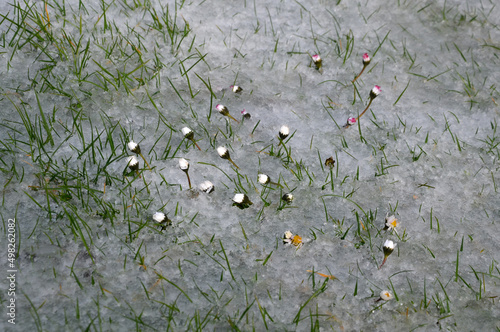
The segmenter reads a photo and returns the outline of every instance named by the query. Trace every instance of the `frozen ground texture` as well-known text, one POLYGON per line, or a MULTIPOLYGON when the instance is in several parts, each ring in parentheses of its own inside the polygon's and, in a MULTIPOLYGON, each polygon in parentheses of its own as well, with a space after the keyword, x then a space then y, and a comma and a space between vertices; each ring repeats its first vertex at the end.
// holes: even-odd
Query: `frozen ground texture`
POLYGON ((0 106, 2 253, 6 265, 6 220, 15 217, 18 224, 17 325, 6 323, 6 268, 2 275, 0 330, 104 330, 298 330, 371 331, 412 330, 491 331, 500 329, 499 215, 499 147, 500 9, 493 0, 471 1, 150 1, 146 0, 13 2, 1 2, 0 106), (137 141, 153 170, 149 171, 140 157, 140 176, 127 170, 127 141, 137 141), (357 116, 365 107, 374 84, 383 89, 356 126, 342 128, 349 116, 357 116), (282 244, 282 236, 287 229, 303 237, 302 248, 282 244), (234 193, 246 193, 254 205, 244 210, 231 205, 234 193), (240 120, 243 108, 253 117, 237 123, 214 110, 218 103, 226 105, 231 115, 240 120), (391 239, 398 245, 381 270, 383 242, 391 239), (157 210, 166 213, 173 223, 162 230, 151 217, 157 210), (189 160, 192 191, 177 163, 180 157, 189 160), (226 146, 239 170, 216 154, 219 145, 226 146), (395 231, 383 230, 386 215, 395 215, 400 224, 395 231), (279 145, 278 130, 285 123, 292 131, 284 146, 279 145), (354 86, 351 81, 361 69, 365 51, 373 59, 354 86), (205 179, 214 183, 216 191, 208 196, 196 188, 205 179), (184 126, 191 127, 201 151, 180 133, 184 126), (282 186, 258 184, 257 173, 265 173, 282 186), (324 61, 321 73, 311 66, 311 55, 318 53, 324 61), (385 288, 393 294, 393 300, 375 302, 385 288), (295 200, 288 205, 279 200, 285 192, 293 192, 295 200), (333 170, 323 164, 328 156, 336 160, 333 170), (237 95, 228 88, 235 83, 244 89, 237 95))

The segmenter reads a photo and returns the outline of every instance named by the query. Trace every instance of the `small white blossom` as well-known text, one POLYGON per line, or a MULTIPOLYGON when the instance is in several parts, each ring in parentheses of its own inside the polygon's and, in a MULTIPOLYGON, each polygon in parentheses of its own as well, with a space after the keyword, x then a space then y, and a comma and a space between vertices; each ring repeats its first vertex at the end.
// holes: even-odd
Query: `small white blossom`
POLYGON ((189 167, 189 163, 186 159, 182 158, 180 158, 179 161, 179 165, 180 169, 186 172, 187 170, 188 172, 189 167))
POLYGON ((138 159, 134 156, 129 156, 127 159, 127 163, 129 168, 133 169, 137 169, 138 167, 139 162, 138 159))
POLYGON ((231 85, 230 87, 232 91, 232 92, 237 93, 241 92, 243 89, 240 87, 236 85, 231 85))
POLYGON ((395 233, 396 231, 397 233, 396 228, 399 224, 399 223, 395 217, 394 215, 391 216, 386 218, 385 227, 385 229, 392 230, 394 229, 395 233))
POLYGON ((194 135, 193 131, 189 128, 187 127, 183 127, 182 129, 182 133, 184 137, 189 138, 189 136, 190 136, 194 135))
POLYGON ((381 92, 381 90, 380 86, 376 85, 375 85, 373 89, 370 92, 370 98, 373 99, 377 97, 381 92))
POLYGON ((392 299, 393 297, 393 295, 387 290, 383 290, 380 294, 380 299, 386 301, 388 301, 392 299))
POLYGON ((207 181, 202 182, 199 186, 200 190, 206 193, 210 193, 214 190, 214 186, 211 182, 207 180, 207 181))
POLYGON ((386 240, 384 243, 383 248, 385 252, 386 249, 391 251, 391 253, 394 249, 396 245, 393 241, 389 240, 386 240))
POLYGON ((160 212, 157 212, 153 214, 153 220, 159 223, 161 223, 165 221, 166 219, 166 215, 164 213, 160 212))
POLYGON ((220 157, 223 158, 227 158, 229 155, 228 149, 224 147, 220 146, 217 149, 217 151, 220 157))
POLYGON ((287 138, 289 134, 290 131, 288 126, 284 125, 280 128, 279 135, 279 137, 283 140, 287 138))
POLYGON ((245 196, 247 195, 239 193, 234 195, 233 200, 235 203, 240 204, 244 202, 245 200, 245 196))
POLYGON ((288 203, 291 203, 293 201, 294 197, 291 193, 287 193, 282 196, 282 200, 288 203))
POLYGON ((136 143, 132 141, 130 141, 127 145, 129 149, 130 150, 134 153, 135 153, 139 154, 141 150, 140 149, 139 145, 136 143))
POLYGON ((270 181, 270 177, 264 174, 258 174, 258 182, 263 185, 268 184, 270 181))

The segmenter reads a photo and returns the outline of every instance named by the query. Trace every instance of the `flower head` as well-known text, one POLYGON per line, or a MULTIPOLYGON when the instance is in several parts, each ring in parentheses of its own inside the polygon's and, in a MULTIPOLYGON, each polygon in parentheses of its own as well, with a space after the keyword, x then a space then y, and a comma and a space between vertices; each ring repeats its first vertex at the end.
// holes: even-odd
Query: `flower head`
POLYGON ((367 54, 369 53, 364 53, 362 57, 363 59, 363 65, 366 66, 370 63, 371 60, 369 55, 367 54))
POLYGON ((253 204, 247 196, 246 194, 238 193, 234 195, 233 200, 233 206, 237 206, 241 209, 249 208, 248 207, 253 204))
POLYGON ((246 119, 250 119, 251 118, 251 114, 249 113, 244 109, 245 110, 241 111, 242 116, 246 119))
POLYGON ((187 127, 183 127, 182 129, 182 133, 184 137, 188 139, 192 139, 194 137, 194 133, 191 129, 187 127))
POLYGON ((381 90, 380 86, 376 85, 375 85, 370 92, 370 98, 373 99, 377 97, 381 92, 381 90))
POLYGON ((288 203, 291 203, 293 201, 294 197, 291 193, 287 193, 282 196, 282 200, 288 203))
POLYGON ((223 115, 225 115, 229 114, 229 112, 226 106, 225 106, 221 104, 217 104, 216 107, 217 111, 223 115))
POLYGON ((132 141, 130 141, 127 145, 130 151, 131 150, 133 153, 140 154, 141 152, 140 146, 136 143, 132 141))
POLYGON ((167 218, 165 214, 161 212, 157 212, 153 214, 153 220, 159 223, 163 223, 167 218))
POLYGON ((239 168, 233 161, 230 156, 228 149, 224 147, 221 146, 217 148, 217 151, 220 157, 223 159, 229 160, 235 167, 239 169, 239 168))
POLYGON ((357 119, 353 117, 349 117, 347 120, 346 124, 342 127, 346 128, 350 127, 350 126, 355 124, 357 121, 357 119))
POLYGON ((385 263, 389 255, 393 252, 396 245, 393 241, 389 240, 386 240, 384 243, 383 247, 384 257, 383 261, 379 268, 380 269, 385 263))
POLYGON ((210 193, 214 191, 214 186, 211 182, 207 180, 207 181, 202 182, 199 186, 200 190, 206 193, 210 193))
POLYGON ((271 180, 270 177, 265 174, 258 174, 258 182, 263 185, 268 184, 269 184, 271 180))
POLYGON ((282 139, 280 140, 285 140, 288 136, 290 131, 288 126, 284 125, 280 127, 279 133, 279 137, 282 139))
POLYGON ((163 230, 169 225, 172 223, 171 221, 164 213, 160 212, 157 212, 153 214, 153 220, 162 225, 162 230, 163 230))
POLYGON ((312 59, 315 65, 317 70, 319 70, 322 66, 322 60, 320 56, 321 55, 316 54, 312 56, 312 59))
POLYGON ((243 89, 240 87, 236 85, 231 85, 230 88, 232 91, 232 92, 237 93, 241 92, 243 89))
POLYGON ((232 119, 236 122, 239 123, 239 121, 237 120, 229 114, 229 111, 227 107, 221 104, 217 104, 216 107, 216 108, 219 113, 232 119))
POLYGON ((285 232, 283 238, 283 243, 286 244, 292 244, 298 248, 300 248, 302 245, 303 244, 302 237, 296 234, 295 235, 290 231, 289 230, 285 232))
POLYGON ((217 151, 220 157, 224 159, 228 159, 230 156, 228 149, 222 146, 219 146, 217 149, 217 151))
POLYGON ((189 163, 186 159, 182 158, 180 158, 179 161, 179 166, 182 171, 187 172, 189 169, 189 163))
POLYGON ((134 156, 131 156, 127 158, 127 164, 130 169, 133 170, 137 171, 139 168, 139 163, 138 159, 134 156))
POLYGON ((380 297, 379 301, 380 300, 388 301, 390 300, 394 297, 393 296, 388 290, 383 290, 382 292, 381 290, 380 297))
POLYGON ((386 217, 385 221, 385 225, 384 230, 392 230, 394 229, 397 233, 396 228, 399 224, 399 223, 393 214, 392 216, 388 217, 386 217))

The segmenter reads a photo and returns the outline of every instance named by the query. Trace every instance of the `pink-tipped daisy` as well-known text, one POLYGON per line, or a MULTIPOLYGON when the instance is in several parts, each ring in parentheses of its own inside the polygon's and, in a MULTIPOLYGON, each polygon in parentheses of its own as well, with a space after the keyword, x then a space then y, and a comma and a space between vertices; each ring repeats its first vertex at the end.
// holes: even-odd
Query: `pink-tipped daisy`
POLYGON ((370 63, 371 60, 369 55, 367 54, 369 53, 364 53, 362 57, 363 59, 363 65, 366 66, 370 63))
POLYGON ((244 119, 249 119, 251 118, 251 114, 249 113, 244 109, 245 110, 241 111, 241 113, 244 119))
POLYGON ((362 57, 363 67, 359 74, 352 80, 352 84, 353 83, 361 76, 365 69, 369 64, 371 60, 369 55, 367 54, 369 53, 364 53, 362 57))
POLYGON ((321 69, 322 65, 322 60, 320 56, 321 55, 316 54, 312 56, 312 59, 315 65, 317 70, 321 69))
POLYGON ((370 92, 370 97, 371 99, 375 99, 381 92, 381 90, 380 86, 376 85, 375 85, 373 89, 370 92))

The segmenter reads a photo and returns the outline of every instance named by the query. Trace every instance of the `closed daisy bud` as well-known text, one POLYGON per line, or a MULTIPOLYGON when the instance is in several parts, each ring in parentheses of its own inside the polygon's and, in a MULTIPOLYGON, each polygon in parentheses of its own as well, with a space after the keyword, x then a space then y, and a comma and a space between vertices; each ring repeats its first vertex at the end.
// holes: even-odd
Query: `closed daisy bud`
POLYGON ((373 89, 370 92, 370 97, 371 99, 375 99, 381 92, 381 88, 379 86, 375 85, 373 89))
POLYGON ((180 169, 184 171, 185 172, 187 172, 189 169, 189 163, 186 159, 182 158, 180 158, 179 161, 179 165, 180 169))
POLYGON ((216 108, 219 113, 232 119, 238 123, 240 122, 238 121, 230 115, 227 107, 221 104, 217 104, 216 107, 216 108))
POLYGON ((165 214, 161 212, 157 212, 153 214, 153 220, 160 224, 162 226, 162 230, 164 230, 166 227, 167 226, 171 224, 171 222, 165 214))
POLYGON ((249 208, 248 207, 253 204, 247 196, 247 195, 239 193, 237 194, 235 194, 232 200, 234 201, 233 206, 237 206, 241 209, 249 208))
POLYGON ((288 136, 290 131, 288 126, 284 125, 280 128, 279 132, 279 136, 281 140, 285 140, 288 136))
POLYGON ((127 164, 130 169, 136 171, 139 169, 139 162, 135 156, 131 156, 127 158, 127 164))
POLYGON ((251 118, 251 114, 249 113, 244 109, 245 110, 241 111, 241 113, 244 118, 245 119, 249 119, 251 118))
POLYGON ((291 193, 287 193, 282 196, 282 200, 288 203, 291 203, 293 201, 294 197, 291 193))
POLYGON ((258 174, 258 182, 263 185, 270 183, 270 177, 264 174, 258 174))
POLYGON ((190 139, 190 140, 193 139, 194 135, 194 133, 191 129, 187 127, 183 127, 182 130, 182 134, 183 134, 185 138, 190 139))
POLYGON ((129 156, 127 159, 127 165, 130 170, 135 171, 139 178, 141 178, 141 176, 139 173, 139 163, 138 159, 134 156, 129 156))
POLYGON ((217 103, 216 108, 219 112, 220 113, 223 115, 228 115, 229 113, 229 112, 226 106, 225 106, 221 104, 218 104, 217 103))
POLYGON ((188 172, 189 168, 189 163, 186 159, 182 158, 180 158, 179 161, 179 166, 182 171, 185 172, 186 175, 188 180, 189 189, 193 188, 191 186, 191 184, 190 177, 188 172))
POLYGON ((389 240, 386 240, 384 243, 383 247, 384 257, 383 261, 379 268, 380 269, 385 263, 389 255, 393 252, 396 245, 393 241, 389 240))
POLYGON ((316 54, 312 56, 312 59, 315 65, 317 70, 321 69, 322 65, 322 60, 320 56, 321 55, 316 54))
POLYGON ((140 146, 136 143, 132 141, 130 141, 127 145, 130 151, 137 154, 140 154, 141 152, 140 146))
POLYGON ((353 79, 352 83, 354 83, 361 75, 365 69, 369 64, 371 60, 368 54, 366 53, 364 53, 362 57, 363 65, 363 67, 359 74, 353 79))
POLYGON ((367 54, 369 53, 364 53, 362 57, 363 65, 365 66, 369 65, 369 64, 371 60, 369 55, 367 54))
POLYGON ((200 190, 204 192, 209 194, 210 193, 214 191, 214 186, 211 182, 207 180, 207 181, 202 182, 199 186, 200 190))
POLYGON ((258 174, 258 182, 263 185, 271 184, 274 185, 281 187, 282 187, 282 185, 278 183, 274 182, 272 182, 269 176, 265 174, 258 174))
POLYGON ((385 301, 389 301, 389 300, 393 299, 393 295, 387 290, 382 290, 384 291, 381 291, 380 295, 380 299, 385 301))
POLYGON ((153 220, 159 223, 163 223, 167 218, 165 214, 161 212, 157 212, 153 214, 153 220))
POLYGON ((227 148, 221 146, 217 148, 217 151, 220 157, 224 159, 228 159, 230 157, 229 152, 227 149, 227 148))
POLYGON ((344 128, 348 128, 349 127, 357 122, 356 118, 352 117, 351 117, 347 119, 347 123, 344 126, 344 128))
POLYGON ((232 160, 229 153, 228 149, 224 147, 221 146, 217 148, 217 151, 220 157, 223 159, 229 160, 235 167, 239 169, 239 168, 232 160))
POLYGON ((190 140, 195 144, 197 148, 201 151, 201 149, 198 145, 194 139, 194 133, 190 128, 186 127, 182 128, 182 133, 185 138, 190 140))
POLYGON ((236 85, 231 85, 230 88, 232 91, 232 92, 237 93, 241 92, 243 89, 240 87, 236 85))

